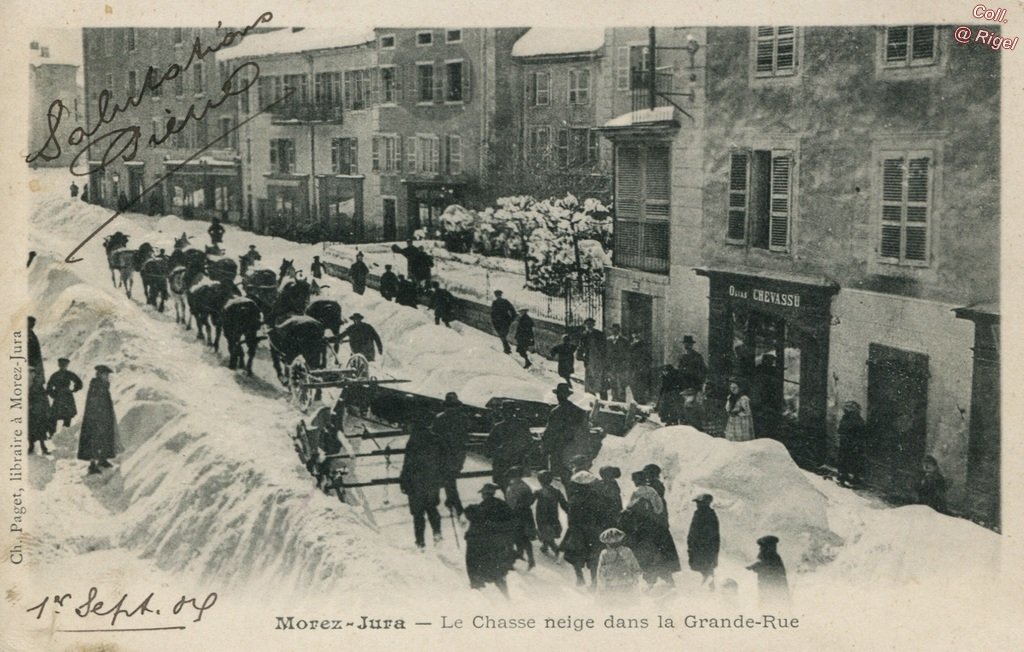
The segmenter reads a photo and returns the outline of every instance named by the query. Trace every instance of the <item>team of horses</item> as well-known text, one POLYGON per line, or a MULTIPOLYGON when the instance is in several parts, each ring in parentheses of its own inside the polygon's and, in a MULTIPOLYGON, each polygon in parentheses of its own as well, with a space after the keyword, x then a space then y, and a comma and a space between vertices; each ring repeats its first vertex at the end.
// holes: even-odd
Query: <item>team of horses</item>
POLYGON ((328 345, 337 353, 339 331, 344 321, 340 304, 332 299, 317 298, 322 287, 309 281, 295 268, 293 260, 284 259, 279 272, 253 265, 251 260, 240 257, 243 274, 239 278, 239 264, 215 246, 201 250, 190 246, 186 235, 176 239, 170 257, 146 242, 135 249, 128 249, 129 236, 117 231, 103 240, 114 287, 124 287, 127 297, 131 298, 135 272, 141 276, 146 303, 163 313, 168 297, 173 300, 176 322, 189 331, 195 320, 197 337, 218 352, 222 334, 227 342, 230 369, 242 368, 250 376, 259 341, 267 338, 275 371, 283 384, 289 380, 287 368, 301 356, 309 369, 324 369, 328 360, 328 345))

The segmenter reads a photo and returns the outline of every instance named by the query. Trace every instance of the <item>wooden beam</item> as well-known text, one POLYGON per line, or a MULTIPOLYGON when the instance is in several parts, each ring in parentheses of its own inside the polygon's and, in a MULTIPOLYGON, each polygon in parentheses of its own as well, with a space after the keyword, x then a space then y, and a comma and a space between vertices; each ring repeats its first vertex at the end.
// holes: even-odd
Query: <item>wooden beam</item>
MULTIPOLYGON (((367 481, 352 483, 342 483, 341 486, 345 488, 353 488, 373 486, 379 486, 399 483, 399 478, 379 478, 367 481)), ((492 477, 493 470, 486 470, 461 472, 458 476, 459 479, 487 477, 492 477)))

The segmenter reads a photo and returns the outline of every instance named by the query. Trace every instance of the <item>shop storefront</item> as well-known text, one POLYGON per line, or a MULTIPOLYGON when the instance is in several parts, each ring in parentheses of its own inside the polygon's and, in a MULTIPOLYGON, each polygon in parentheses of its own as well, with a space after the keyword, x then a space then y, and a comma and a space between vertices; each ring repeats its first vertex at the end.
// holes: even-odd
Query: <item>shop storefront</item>
POLYGON ((325 176, 318 177, 318 187, 320 195, 319 205, 322 219, 327 226, 329 238, 348 243, 359 243, 368 241, 363 215, 363 176, 325 176))
POLYGON ((725 399, 729 380, 735 378, 749 397, 754 411, 754 428, 757 436, 774 438, 785 444, 796 461, 806 467, 816 467, 826 461, 827 451, 826 415, 831 301, 838 290, 836 285, 720 270, 697 269, 697 274, 708 277, 710 284, 708 336, 708 396, 713 404, 709 414, 724 422, 724 411, 715 408, 725 399))
POLYGON ((230 223, 238 223, 241 218, 241 173, 239 162, 205 158, 185 163, 170 160, 163 162, 170 173, 165 180, 164 204, 169 198, 169 209, 175 214, 188 218, 211 219, 215 217, 230 223))
POLYGON ((449 205, 461 203, 462 199, 462 185, 439 182, 407 182, 407 189, 408 227, 410 236, 415 230, 424 229, 430 232, 436 231, 440 225, 440 216, 449 205))

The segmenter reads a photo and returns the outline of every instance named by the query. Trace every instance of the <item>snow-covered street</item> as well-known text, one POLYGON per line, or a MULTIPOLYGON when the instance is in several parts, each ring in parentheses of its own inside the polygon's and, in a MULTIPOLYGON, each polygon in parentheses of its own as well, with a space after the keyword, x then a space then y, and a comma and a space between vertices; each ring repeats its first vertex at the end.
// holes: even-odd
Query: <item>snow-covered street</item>
MULTIPOLYGON (((82 263, 62 262, 77 241, 109 216, 109 210, 65 198, 66 177, 59 171, 33 172, 44 188, 31 220, 31 247, 38 253, 27 274, 47 371, 64 355, 85 381, 96 364, 109 364, 115 409, 126 450, 112 470, 92 477, 75 457, 80 422, 54 436, 54 456, 27 456, 32 508, 27 534, 36 585, 19 587, 7 604, 23 609, 36 597, 63 590, 79 593, 101 581, 112 587, 145 585, 158 592, 217 591, 220 603, 252 617, 251 623, 218 621, 216 607, 206 614, 233 643, 264 640, 273 627, 270 615, 405 614, 436 621, 442 615, 610 614, 591 593, 575 588, 571 567, 538 553, 538 567, 528 573, 521 562, 509 577, 510 604, 493 588, 471 592, 453 522, 444 514, 444 541, 422 553, 415 548, 406 500, 395 485, 364 490, 367 512, 320 492, 297 459, 289 434, 301 417, 275 376, 263 341, 251 377, 227 369, 226 344, 217 354, 175 323, 172 305, 162 315, 143 302, 140 282, 132 299, 113 286, 99 236, 82 249, 82 263)), ((629 473, 655 461, 664 469, 671 528, 684 563, 674 592, 660 586, 613 613, 732 615, 757 610, 756 577, 744 568, 755 560, 759 535, 776 533, 793 592, 794 612, 806 623, 801 645, 826 644, 831 619, 859 611, 865 623, 880 622, 891 609, 906 610, 905 630, 892 634, 893 647, 913 643, 926 624, 915 619, 926 596, 928 612, 970 614, 962 598, 997 584, 1001 537, 968 521, 942 516, 924 506, 891 508, 797 468, 782 445, 770 438, 735 444, 685 427, 660 428, 645 422, 623 438, 608 437, 594 468, 610 463, 622 468, 622 493, 630 495, 629 473), (700 590, 700 575, 685 569, 685 545, 695 494, 710 492, 722 526, 723 552, 717 576, 736 580, 740 594, 733 605, 700 590)), ((431 313, 385 301, 373 290, 357 296, 345 281, 326 279, 325 296, 341 302, 344 317, 360 311, 382 336, 385 355, 371 368, 375 375, 410 380, 401 389, 438 398, 454 390, 465 403, 481 406, 494 395, 555 403, 551 390, 559 382, 552 362, 525 371, 515 357, 503 355, 498 338, 463 325, 435 326, 431 313)), ((145 241, 170 251, 175 237, 186 231, 199 246, 206 243, 207 222, 127 214, 107 227, 130 234, 132 249, 145 241)), ((249 233, 228 225, 223 246, 233 258, 255 243, 266 267, 276 270, 283 257, 305 272, 322 248, 249 233)), ((666 643, 729 647, 732 637, 676 630, 663 632, 666 643)), ((73 617, 67 614, 40 623, 31 646, 68 645, 52 632, 73 617)), ((972 630, 967 616, 938 625, 952 640, 972 630)), ((308 649, 338 648, 338 638, 291 638, 308 649)), ((217 649, 206 631, 181 633, 197 649, 217 649)), ((474 502, 483 478, 459 482, 464 502, 474 502)), ((424 629, 414 648, 444 643, 441 632, 424 629)), ((378 462, 373 473, 397 476, 401 458, 378 462)), ((185 638, 172 638, 166 649, 185 649, 185 638)), ((482 631, 470 633, 483 644, 488 638, 482 631)), ((930 620, 929 639, 940 638, 930 620)), ((496 647, 515 645, 511 637, 496 647)))

